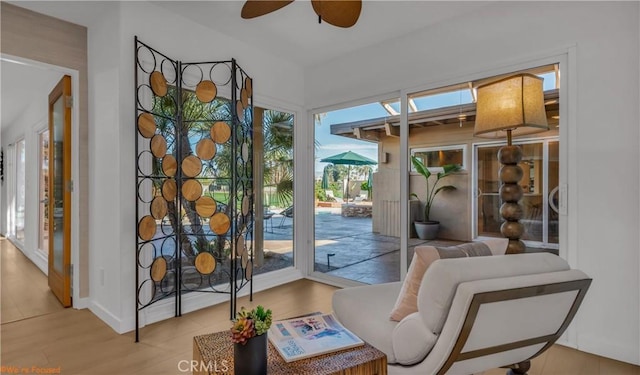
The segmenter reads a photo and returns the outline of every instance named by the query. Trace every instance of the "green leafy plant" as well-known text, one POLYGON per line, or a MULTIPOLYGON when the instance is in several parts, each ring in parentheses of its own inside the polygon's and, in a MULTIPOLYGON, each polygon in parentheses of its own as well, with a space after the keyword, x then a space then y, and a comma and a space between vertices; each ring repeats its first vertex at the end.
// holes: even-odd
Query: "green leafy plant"
MULTIPOLYGON (((443 171, 438 173, 432 187, 429 180, 432 174, 422 161, 422 160, 414 156, 411 156, 412 163, 417 172, 425 178, 426 188, 424 218, 425 222, 431 221, 430 218, 430 213, 435 197, 442 191, 452 191, 458 189, 452 185, 447 185, 438 187, 438 185, 442 179, 456 172, 460 171, 461 166, 456 164, 451 164, 442 166, 443 171)), ((410 196, 420 199, 417 194, 413 193, 410 196)))
POLYGON ((236 319, 233 320, 233 325, 231 329, 232 338, 232 342, 244 345, 250 338, 264 334, 268 331, 272 323, 272 311, 269 309, 265 310, 264 306, 258 305, 257 307, 251 310, 247 310, 244 306, 236 315, 236 319))

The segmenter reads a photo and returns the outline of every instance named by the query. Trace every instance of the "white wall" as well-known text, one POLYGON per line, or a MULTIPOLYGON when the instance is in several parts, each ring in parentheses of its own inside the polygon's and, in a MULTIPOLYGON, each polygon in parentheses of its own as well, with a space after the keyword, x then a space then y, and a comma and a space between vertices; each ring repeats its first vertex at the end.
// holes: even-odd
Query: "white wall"
POLYGON ((639 140, 639 2, 614 3, 578 2, 553 3, 523 2, 514 3, 498 2, 470 15, 464 15, 406 37, 362 50, 305 71, 305 86, 313 89, 305 90, 305 105, 310 109, 407 88, 460 78, 551 54, 575 46, 575 71, 571 73, 577 86, 574 113, 568 113, 576 125, 576 145, 569 145, 577 170, 568 172, 575 178, 568 180, 577 188, 576 207, 570 207, 569 222, 577 227, 577 234, 567 241, 575 253, 567 255, 574 265, 595 279, 573 326, 576 332, 568 343, 582 350, 640 365, 639 253, 638 234, 640 219, 638 184, 640 167, 639 140))
POLYGON ((91 254, 90 258, 92 310, 119 333, 134 329, 135 307, 135 249, 136 233, 135 204, 136 200, 135 167, 134 47, 134 36, 138 36, 140 40, 170 57, 184 62, 226 60, 233 58, 253 79, 255 103, 274 98, 285 106, 302 107, 303 89, 303 73, 300 68, 288 62, 260 52, 255 48, 175 15, 163 8, 144 2, 113 3, 110 11, 103 13, 100 22, 88 27, 89 42, 90 151, 91 157, 90 176, 91 254), (104 284, 100 279, 104 269, 104 284))

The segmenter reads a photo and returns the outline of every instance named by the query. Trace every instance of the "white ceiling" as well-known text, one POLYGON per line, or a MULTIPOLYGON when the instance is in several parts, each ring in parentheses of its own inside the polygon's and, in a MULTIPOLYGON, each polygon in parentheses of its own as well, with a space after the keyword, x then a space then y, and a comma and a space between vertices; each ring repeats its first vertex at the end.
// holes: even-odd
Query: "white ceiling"
MULTIPOLYGON (((63 73, 34 66, 10 62, 3 59, 0 64, 0 76, 1 88, 0 97, 1 109, 0 123, 3 128, 13 123, 27 108, 32 103, 34 99, 43 100, 43 106, 46 106, 44 99, 60 79, 63 73)), ((46 113, 46 109, 43 109, 43 113, 46 113)))
MULTIPOLYGON (((283 8, 267 15, 249 20, 242 19, 240 15, 244 0, 223 1, 211 0, 209 1, 153 1, 152 3, 209 28, 213 29, 274 55, 282 57, 304 67, 323 63, 344 54, 375 44, 381 43, 381 53, 384 53, 384 42, 403 36, 410 38, 413 32, 447 20, 458 15, 472 12, 493 1, 439 1, 415 0, 411 1, 391 0, 364 0, 360 17, 355 26, 347 29, 339 28, 324 22, 320 24, 309 0, 297 0, 283 8)), ((109 2, 97 1, 9 1, 16 5, 81 25, 88 26, 109 6, 109 2)))
MULTIPOLYGON (((466 2, 458 1, 364 1, 360 17, 355 26, 347 29, 336 27, 326 23, 320 24, 309 0, 298 0, 281 9, 261 17, 245 20, 240 17, 243 1, 158 1, 154 3, 171 11, 268 52, 285 58, 303 66, 316 65, 353 51, 405 35, 408 39, 415 31, 446 20, 457 15, 470 12, 480 7, 486 6, 489 2, 477 1, 466 2)), ((383 45, 380 53, 384 53, 383 45)))
MULTIPOLYGON (((431 26, 462 14, 469 13, 487 5, 492 1, 410 1, 390 0, 384 1, 364 0, 360 17, 355 26, 347 29, 339 28, 326 23, 320 24, 309 0, 298 0, 275 12, 255 19, 245 20, 239 16, 244 1, 212 1, 153 1, 152 3, 200 24, 237 39, 273 55, 282 57, 303 67, 317 65, 368 46, 379 44, 381 54, 385 53, 384 48, 385 43, 400 37, 411 38, 413 32, 431 26)), ((2 61, 2 125, 11 122, 29 103, 33 93, 42 90, 47 92, 60 77, 59 73, 7 63, 2 61)), ((88 27, 113 3, 108 1, 9 1, 15 5, 88 27)))

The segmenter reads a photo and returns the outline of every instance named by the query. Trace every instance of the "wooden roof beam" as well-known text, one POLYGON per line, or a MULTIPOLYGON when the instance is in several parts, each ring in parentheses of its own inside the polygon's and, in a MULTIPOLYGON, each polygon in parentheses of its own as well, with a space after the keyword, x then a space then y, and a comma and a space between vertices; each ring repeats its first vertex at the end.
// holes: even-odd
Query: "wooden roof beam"
POLYGON ((384 126, 386 135, 392 137, 399 137, 400 135, 400 128, 395 126, 392 126, 390 123, 386 122, 385 122, 384 126))

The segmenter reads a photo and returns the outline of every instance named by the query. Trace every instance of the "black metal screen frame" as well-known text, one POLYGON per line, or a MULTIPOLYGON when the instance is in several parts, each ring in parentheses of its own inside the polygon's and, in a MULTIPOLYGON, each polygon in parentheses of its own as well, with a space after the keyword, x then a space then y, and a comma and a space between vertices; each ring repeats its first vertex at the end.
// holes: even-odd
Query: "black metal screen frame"
POLYGON ((176 318, 182 315, 182 295, 187 292, 230 294, 230 320, 236 313, 238 292, 249 284, 249 296, 253 297, 254 215, 253 138, 253 96, 252 79, 234 60, 185 63, 171 58, 142 42, 135 36, 135 77, 136 227, 136 326, 135 341, 139 341, 140 312, 155 303, 170 298, 174 298, 176 318), (220 203, 212 186, 228 193, 220 203), (219 95, 221 88, 229 98, 219 95), (209 189, 203 192, 203 185, 208 185, 209 189), (212 144, 214 157, 209 151, 212 144))

